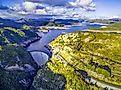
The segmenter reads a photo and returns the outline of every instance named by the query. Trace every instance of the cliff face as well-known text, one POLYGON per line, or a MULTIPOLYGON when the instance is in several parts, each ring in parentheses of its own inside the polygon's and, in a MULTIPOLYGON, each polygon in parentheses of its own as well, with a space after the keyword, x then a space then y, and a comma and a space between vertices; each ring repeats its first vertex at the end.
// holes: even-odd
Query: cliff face
POLYGON ((48 63, 48 66, 53 72, 64 75, 64 78, 65 76, 67 82, 66 85, 66 89, 69 90, 67 89, 78 90, 76 89, 83 90, 92 90, 92 88, 95 90, 99 90, 97 83, 92 85, 93 82, 94 83, 91 78, 95 78, 100 81, 100 79, 102 84, 106 83, 107 85, 111 85, 115 87, 121 86, 121 72, 120 68, 121 64, 121 43, 120 45, 121 39, 119 38, 121 38, 120 34, 100 33, 83 33, 79 32, 77 33, 71 33, 64 35, 60 36, 52 42, 50 43, 50 47, 51 45, 53 51, 53 55, 51 59, 51 62, 48 63))
POLYGON ((33 90, 33 88, 36 90, 65 90, 65 85, 66 81, 64 76, 60 74, 55 73, 50 70, 47 65, 42 66, 44 67, 40 67, 42 68, 38 70, 37 74, 34 79, 31 89, 32 90, 33 90))
POLYGON ((36 74, 38 68, 37 64, 33 61, 29 53, 21 46, 20 47, 21 43, 22 43, 28 40, 34 40, 32 39, 37 37, 37 35, 36 34, 26 30, 21 30, 9 27, 3 27, 5 28, 0 28, 0 90, 28 90, 30 87, 33 81, 33 79, 36 74))
POLYGON ((0 89, 3 90, 25 90, 29 88, 30 88, 30 86, 36 73, 37 66, 33 60, 32 61, 31 57, 28 52, 24 51, 26 50, 19 46, 6 45, 8 46, 2 46, 0 52, 0 89))
MULTIPOLYGON (((35 33, 29 28, 28 27, 28 26, 23 28, 26 28, 24 29, 19 28, 23 25, 22 23, 20 27, 17 27, 20 29, 16 29, 16 23, 14 28, 14 24, 6 25, 4 25, 4 20, 0 23, 3 23, 0 28, 0 90, 34 90, 43 89, 60 90, 64 89, 65 83, 65 78, 61 75, 53 73, 45 64, 40 70, 40 68, 32 57, 31 53, 29 53, 26 51, 26 47, 27 47, 32 43, 38 41, 41 37, 39 36, 35 33), (10 26, 12 25, 13 27, 10 26)), ((44 47, 50 50, 47 46, 44 47)), ((6 24, 11 23, 6 21, 7 22, 6 24)), ((50 58, 50 53, 49 56, 50 58)), ((40 59, 42 58, 41 56, 40 59)))

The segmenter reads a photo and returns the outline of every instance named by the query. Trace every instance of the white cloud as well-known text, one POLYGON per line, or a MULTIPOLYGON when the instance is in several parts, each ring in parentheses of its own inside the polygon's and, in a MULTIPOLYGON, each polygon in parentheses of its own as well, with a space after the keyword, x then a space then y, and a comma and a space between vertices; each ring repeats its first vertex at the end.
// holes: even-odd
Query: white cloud
POLYGON ((52 15, 52 14, 56 15, 55 14, 59 15, 60 14, 64 14, 67 10, 67 8, 63 7, 57 7, 59 6, 53 7, 48 6, 47 8, 46 6, 46 11, 47 13, 52 15))
POLYGON ((95 3, 91 3, 90 6, 91 7, 95 8, 96 4, 95 3))
POLYGON ((73 2, 69 2, 70 5, 76 7, 80 7, 89 6, 92 2, 92 0, 74 0, 73 2))
POLYGON ((62 15, 66 17, 80 17, 84 12, 85 11, 94 11, 95 9, 95 3, 94 5, 93 0, 26 0, 21 4, 17 4, 13 7, 10 8, 15 12, 17 13, 15 14, 25 15, 29 14, 46 15, 62 15))
POLYGON ((92 2, 92 0, 77 0, 80 4, 81 5, 86 5, 87 6, 91 4, 92 2))
POLYGON ((32 2, 25 2, 24 1, 23 6, 26 11, 32 11, 36 9, 36 4, 35 4, 32 2))
POLYGON ((67 17, 72 17, 70 18, 75 17, 77 18, 82 16, 85 11, 85 10, 82 9, 84 8, 70 8, 72 9, 68 9, 64 15, 67 17))
POLYGON ((48 13, 44 10, 46 9, 37 9, 36 12, 36 14, 44 15, 48 13))
POLYGON ((19 4, 15 4, 15 6, 13 7, 9 7, 12 9, 18 11, 22 10, 22 6, 19 4))
POLYGON ((24 14, 22 15, 29 14, 27 12, 23 11, 19 11, 18 14, 24 14))
POLYGON ((3 18, 7 18, 11 19, 9 18, 14 19, 20 17, 18 14, 7 12, 9 11, 4 11, 0 10, 0 17, 3 18))

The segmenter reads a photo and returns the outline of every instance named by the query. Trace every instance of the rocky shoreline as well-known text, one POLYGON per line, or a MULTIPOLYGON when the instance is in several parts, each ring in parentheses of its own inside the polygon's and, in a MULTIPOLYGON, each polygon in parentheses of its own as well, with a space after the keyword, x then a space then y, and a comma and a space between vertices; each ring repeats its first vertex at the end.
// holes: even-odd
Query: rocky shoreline
POLYGON ((30 44, 35 43, 33 42, 39 41, 42 37, 39 36, 32 39, 33 40, 28 40, 21 43, 19 44, 23 47, 26 48, 30 46, 30 44))
MULTIPOLYGON (((35 72, 34 75, 31 77, 32 80, 31 81, 30 84, 27 90, 33 90, 34 89, 34 86, 32 84, 33 84, 35 76, 37 75, 37 72, 46 64, 46 62, 48 61, 49 57, 51 57, 51 54, 48 53, 46 52, 38 50, 38 51, 27 51, 31 57, 33 61, 36 63, 37 66, 35 70, 35 72), (48 59, 47 57, 45 62, 42 61, 42 60, 44 58, 45 55, 47 55, 48 56, 49 55, 48 59), (35 53, 34 55, 33 53, 35 53), (39 57, 36 56, 39 56, 39 57), (39 57, 41 57, 39 58, 39 57), (42 57, 44 57, 42 58, 42 57), (42 63, 42 62, 44 62, 42 63), (43 56, 44 55, 44 56, 43 56), (38 59, 38 60, 37 60, 38 59)), ((31 40, 26 41, 20 44, 21 46, 27 49, 32 43, 35 43, 40 40, 42 37, 36 33, 37 34, 37 37, 34 38, 31 40)), ((48 49, 48 52, 50 50, 50 47, 49 46, 45 46, 45 48, 47 48, 48 49)))
MULTIPOLYGON (((36 64, 37 66, 34 76, 32 77, 32 81, 29 87, 30 90, 39 90, 43 89, 41 90, 48 88, 49 90, 52 89, 50 90, 55 90, 56 87, 56 90, 61 90, 59 89, 63 90, 65 87, 66 80, 65 80, 64 76, 61 76, 63 75, 53 73, 48 67, 47 63, 52 56, 52 51, 50 46, 46 45, 42 47, 42 51, 41 49, 37 50, 32 50, 32 51, 30 50, 29 52, 29 49, 27 49, 30 45, 34 43, 39 42, 39 40, 41 40, 42 37, 40 35, 38 36, 41 37, 38 41, 38 39, 36 40, 33 41, 35 42, 30 42, 29 45, 27 43, 26 48, 32 59, 36 64), (46 84, 41 83, 43 82, 46 84), (50 74, 52 76, 50 77, 50 74), (45 74, 44 76, 42 75, 45 74), (53 79, 49 79, 51 78, 52 78, 53 79), (50 83, 51 82, 53 83, 50 83), (40 83, 42 84, 39 84, 40 83)), ((38 32, 37 34, 39 34, 38 32)))

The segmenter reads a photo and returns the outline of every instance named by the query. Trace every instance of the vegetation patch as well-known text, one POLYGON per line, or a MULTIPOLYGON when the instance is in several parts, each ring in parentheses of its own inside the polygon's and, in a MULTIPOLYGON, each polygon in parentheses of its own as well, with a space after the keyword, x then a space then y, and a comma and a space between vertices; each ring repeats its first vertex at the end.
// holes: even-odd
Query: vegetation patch
POLYGON ((0 89, 3 90, 26 90, 28 89, 30 84, 32 83, 32 79, 34 75, 35 71, 35 70, 37 67, 35 63, 31 58, 29 54, 21 47, 19 46, 7 45, 5 46, 1 46, 2 48, 0 52, 0 82, 1 80, 0 85, 0 89))
POLYGON ((65 79, 63 75, 57 74, 53 72, 49 69, 47 65, 44 66, 38 71, 36 76, 35 77, 33 82, 33 86, 35 89, 36 90, 40 89, 51 90, 64 90, 65 88, 65 83, 66 83, 65 79))
POLYGON ((78 32, 76 33, 71 33, 64 35, 59 36, 59 37, 52 42, 50 44, 53 50, 53 57, 51 58, 51 62, 48 63, 49 68, 54 72, 65 76, 67 82, 66 87, 67 90, 71 90, 69 89, 72 88, 72 90, 92 90, 91 87, 94 87, 94 90, 99 90, 99 88, 93 85, 92 85, 90 81, 85 81, 86 78, 81 77, 84 76, 78 72, 76 71, 81 70, 82 70, 87 72, 89 76, 94 77, 97 79, 112 85, 116 87, 119 86, 121 86, 121 52, 121 43, 120 45, 121 39, 121 35, 119 34, 100 33, 94 33, 88 32, 84 33, 82 32, 78 32))
POLYGON ((5 28, 0 28, 0 90, 27 90, 29 89, 32 82, 34 76, 36 72, 37 66, 35 62, 32 59, 29 53, 24 48, 19 45, 20 43, 33 38, 36 37, 36 34, 31 32, 27 30, 21 30, 9 27, 3 27, 5 28))
POLYGON ((9 27, 3 27, 5 28, 0 28, 0 45, 13 44, 15 43, 19 44, 25 41, 30 40, 38 36, 34 33, 28 30, 21 30, 9 27))

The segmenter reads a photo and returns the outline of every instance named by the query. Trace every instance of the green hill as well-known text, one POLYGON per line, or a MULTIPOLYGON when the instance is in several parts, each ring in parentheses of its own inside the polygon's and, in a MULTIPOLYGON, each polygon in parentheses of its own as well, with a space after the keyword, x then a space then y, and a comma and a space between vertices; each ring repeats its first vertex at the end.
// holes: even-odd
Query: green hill
POLYGON ((101 89, 91 84, 91 82, 84 79, 83 74, 79 73, 80 70, 87 72, 89 76, 94 77, 100 81, 101 81, 108 84, 109 85, 113 85, 111 86, 117 87, 121 86, 121 44, 120 45, 121 39, 121 35, 119 34, 99 33, 84 33, 78 32, 76 33, 71 33, 64 35, 60 36, 52 42, 50 44, 53 50, 53 55, 50 62, 49 61, 48 66, 53 72, 64 75, 64 78, 65 76, 67 82, 66 85, 66 89, 69 90, 97 90, 101 89))

